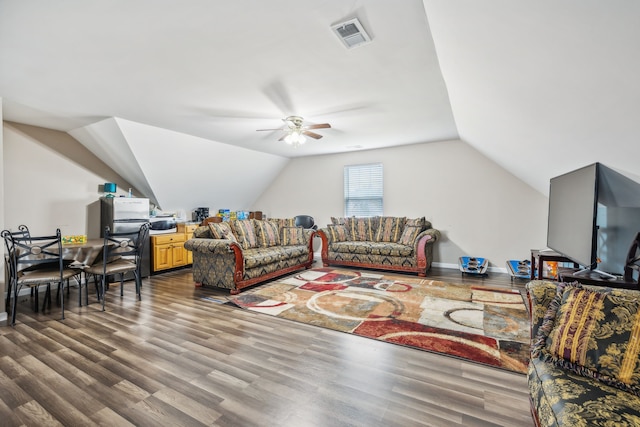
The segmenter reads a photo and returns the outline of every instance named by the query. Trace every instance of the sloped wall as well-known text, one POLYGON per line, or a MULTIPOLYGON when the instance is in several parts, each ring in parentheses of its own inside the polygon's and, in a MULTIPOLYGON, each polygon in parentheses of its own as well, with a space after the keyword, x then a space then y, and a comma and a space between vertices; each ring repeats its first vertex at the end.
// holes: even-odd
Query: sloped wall
POLYGON ((74 137, 136 187, 138 197, 147 197, 165 212, 185 211, 189 219, 192 210, 198 207, 208 207, 212 209, 226 208, 234 210, 246 210, 269 185, 288 161, 286 157, 264 153, 119 118, 112 117, 70 132, 74 137))

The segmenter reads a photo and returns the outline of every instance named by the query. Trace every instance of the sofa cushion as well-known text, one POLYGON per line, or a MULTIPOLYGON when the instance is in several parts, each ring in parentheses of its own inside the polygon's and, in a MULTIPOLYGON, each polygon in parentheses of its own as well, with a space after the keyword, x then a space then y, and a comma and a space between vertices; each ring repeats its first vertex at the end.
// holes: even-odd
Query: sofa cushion
POLYGON ((329 248, 330 251, 341 253, 351 253, 365 255, 380 255, 385 256, 408 257, 413 255, 413 248, 408 246, 397 244, 399 243, 383 242, 362 242, 349 241, 343 242, 332 243, 329 248))
POLYGON ((568 427, 583 426, 598 427, 617 426, 637 426, 640 421, 640 397, 609 386, 592 378, 584 377, 558 367, 551 363, 534 358, 529 364, 528 383, 532 404, 536 411, 541 426, 564 426, 568 427))
POLYGON ((417 237, 420 233, 422 231, 422 227, 418 226, 413 226, 405 225, 405 226, 398 242, 400 244, 409 246, 413 246, 417 237))
POLYGON ((332 242, 343 242, 349 240, 349 235, 347 227, 344 225, 328 225, 327 228, 328 233, 332 242))
POLYGON ((301 227, 281 227, 281 243, 283 246, 292 245, 303 245, 306 243, 305 230, 301 227))
POLYGON ((374 242, 377 229, 378 217, 352 217, 347 219, 347 225, 351 240, 356 241, 365 241, 374 242))
POLYGON ((224 222, 220 223, 209 223, 208 225, 212 238, 217 239, 226 239, 234 241, 237 241, 234 235, 228 222, 224 222))
POLYGON ((238 242, 243 249, 256 248, 258 245, 256 233, 254 224, 255 220, 251 219, 249 220, 233 220, 230 222, 232 230, 238 242))
POLYGON ((259 247, 268 247, 275 246, 280 244, 280 235, 279 226, 277 222, 257 220, 255 222, 255 226, 257 241, 259 247))
POLYGON ((308 249, 303 245, 298 245, 296 246, 275 246, 267 248, 256 248, 248 249, 243 251, 244 261, 245 268, 250 269, 292 259, 296 259, 302 256, 308 255, 308 249))
POLYGON ((402 234, 405 225, 406 217, 380 217, 379 220, 376 234, 375 239, 376 242, 398 242, 402 234))
POLYGON ((601 290, 587 289, 577 284, 559 286, 558 294, 551 304, 536 338, 531 356, 538 356, 563 368, 584 376, 597 379, 609 385, 640 395, 640 317, 639 313, 640 303, 636 298, 612 294, 611 289, 605 288, 601 290))

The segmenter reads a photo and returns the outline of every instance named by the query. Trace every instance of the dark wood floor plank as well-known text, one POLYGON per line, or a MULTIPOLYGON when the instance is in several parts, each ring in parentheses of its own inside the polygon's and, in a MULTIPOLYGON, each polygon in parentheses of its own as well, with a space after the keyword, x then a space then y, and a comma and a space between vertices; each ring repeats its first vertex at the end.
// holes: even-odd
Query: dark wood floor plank
MULTIPOLYGON (((30 403, 21 406, 21 408, 29 408, 25 413, 34 414, 45 419, 49 417, 64 425, 78 425, 89 426, 94 424, 90 419, 74 406, 72 402, 63 398, 56 384, 48 384, 31 375, 18 377, 15 382, 24 390, 28 390, 38 405, 33 407, 30 403), (42 408, 45 412, 40 411, 38 408, 42 408)), ((38 425, 49 425, 47 422, 38 425)))
MULTIPOLYGON (((0 372, 0 400, 4 406, 11 410, 32 400, 32 397, 15 383, 12 378, 8 377, 4 372, 0 372)), ((24 376, 29 373, 25 368, 24 376)))

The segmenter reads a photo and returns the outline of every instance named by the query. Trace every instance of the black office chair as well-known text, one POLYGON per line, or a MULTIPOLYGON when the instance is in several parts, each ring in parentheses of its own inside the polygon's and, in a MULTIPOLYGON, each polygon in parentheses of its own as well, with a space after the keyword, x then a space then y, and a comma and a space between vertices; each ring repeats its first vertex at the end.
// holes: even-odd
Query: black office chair
POLYGON ((312 216, 306 215, 299 215, 294 217, 295 222, 295 226, 300 226, 304 228, 305 229, 310 229, 317 230, 317 225, 315 225, 314 219, 312 216))
POLYGON ((61 233, 58 228, 55 235, 34 237, 27 231, 12 232, 4 229, 1 234, 5 241, 9 266, 9 288, 13 293, 13 298, 11 312, 11 326, 15 325, 18 295, 21 288, 26 286, 35 291, 35 311, 38 312, 38 290, 40 285, 47 285, 45 302, 51 303, 51 283, 58 283, 58 296, 60 296, 61 314, 61 320, 64 320, 64 292, 59 292, 66 281, 75 276, 77 272, 66 267, 62 255, 61 233))
POLYGON ((139 230, 129 232, 111 233, 110 229, 107 225, 104 234, 103 257, 102 263, 95 264, 85 269, 85 272, 101 279, 100 286, 100 293, 99 297, 102 303, 102 310, 105 311, 105 295, 107 287, 107 276, 120 275, 120 295, 123 296, 124 275, 129 272, 134 272, 136 291, 139 300, 141 300, 141 287, 142 283, 141 274, 141 264, 142 254, 145 243, 148 239, 150 224, 146 223, 141 226, 139 230))

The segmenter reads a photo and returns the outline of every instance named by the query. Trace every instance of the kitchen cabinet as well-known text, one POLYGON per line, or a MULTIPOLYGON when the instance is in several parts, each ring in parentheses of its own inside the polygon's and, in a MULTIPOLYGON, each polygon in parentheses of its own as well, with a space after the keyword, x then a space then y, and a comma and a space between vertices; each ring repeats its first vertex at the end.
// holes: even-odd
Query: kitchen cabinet
POLYGON ((152 267, 154 272, 183 266, 187 264, 187 252, 184 248, 185 236, 185 232, 156 235, 151 236, 152 250, 152 267))
MULTIPOLYGON (((185 236, 185 242, 193 237, 193 233, 200 224, 178 224, 178 232, 184 232, 185 236)), ((186 255, 186 264, 189 265, 193 264, 193 253, 185 249, 186 255)))

